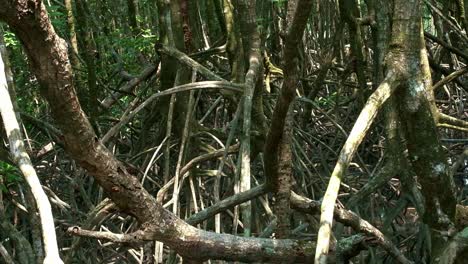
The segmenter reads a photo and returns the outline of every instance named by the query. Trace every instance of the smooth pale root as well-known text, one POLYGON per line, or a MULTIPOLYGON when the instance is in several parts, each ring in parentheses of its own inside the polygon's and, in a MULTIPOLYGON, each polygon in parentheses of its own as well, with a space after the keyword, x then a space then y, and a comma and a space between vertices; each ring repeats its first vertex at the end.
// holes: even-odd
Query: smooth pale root
POLYGON ((59 264, 63 263, 59 255, 54 223, 51 207, 48 198, 42 188, 38 177, 28 155, 25 150, 19 127, 8 90, 3 60, 0 53, 0 110, 4 126, 9 142, 11 153, 16 164, 17 164, 30 188, 36 202, 41 222, 42 233, 45 255, 44 264, 59 264))
POLYGON ((361 112, 348 137, 341 151, 336 165, 331 176, 327 189, 322 202, 321 211, 320 228, 318 233, 315 260, 315 264, 327 263, 327 255, 329 251, 334 209, 342 178, 359 146, 365 136, 376 116, 379 110, 384 103, 396 89, 398 82, 397 74, 393 72, 389 72, 384 80, 379 86, 374 93, 370 96, 361 112))
POLYGON ((125 115, 121 117, 119 122, 110 129, 108 131, 101 139, 101 142, 104 144, 109 140, 126 124, 143 109, 148 106, 155 100, 160 97, 174 94, 180 92, 203 89, 224 89, 237 92, 242 92, 245 86, 242 84, 238 84, 222 81, 203 81, 201 82, 195 82, 178 86, 162 91, 156 93, 152 95, 137 107, 134 110, 130 111, 125 115))
MULTIPOLYGON (((250 158, 251 150, 251 144, 250 140, 252 116, 252 107, 255 84, 260 68, 259 52, 252 52, 249 59, 250 66, 245 79, 244 103, 243 108, 244 114, 242 134, 242 139, 241 152, 242 156, 241 163, 240 188, 239 192, 244 192, 251 189, 251 156, 250 158)), ((244 236, 249 237, 251 234, 251 214, 252 210, 251 201, 248 201, 240 205, 242 218, 244 225, 244 236)))

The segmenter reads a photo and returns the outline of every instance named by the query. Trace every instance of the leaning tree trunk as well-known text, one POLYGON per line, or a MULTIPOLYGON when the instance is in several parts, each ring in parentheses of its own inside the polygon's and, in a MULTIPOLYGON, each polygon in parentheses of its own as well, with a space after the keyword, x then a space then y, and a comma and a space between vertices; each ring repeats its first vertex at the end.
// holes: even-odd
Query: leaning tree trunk
POLYGON ((21 134, 20 129, 9 93, 2 56, 0 54, 0 111, 6 133, 8 138, 11 154, 15 163, 17 164, 30 188, 36 203, 40 217, 45 256, 44 261, 45 264, 58 264, 63 263, 59 255, 54 223, 51 206, 47 197, 42 187, 38 177, 29 157, 24 147, 23 139, 21 134))
POLYGON ((157 240, 163 242, 182 256, 197 260, 218 259, 252 262, 292 262, 296 263, 310 261, 313 256, 314 243, 294 240, 280 240, 238 237, 226 234, 218 234, 198 229, 188 224, 168 211, 144 188, 136 177, 128 172, 126 168, 101 142, 94 132, 90 123, 83 111, 77 98, 73 83, 73 76, 65 41, 57 36, 49 20, 46 9, 41 1, 29 0, 6 1, 0 0, 0 19, 6 21, 22 42, 32 70, 40 83, 42 95, 47 99, 53 116, 63 134, 64 148, 70 156, 92 176, 121 210, 136 218, 139 222, 141 229, 131 234, 120 237, 116 241, 150 241, 157 240))

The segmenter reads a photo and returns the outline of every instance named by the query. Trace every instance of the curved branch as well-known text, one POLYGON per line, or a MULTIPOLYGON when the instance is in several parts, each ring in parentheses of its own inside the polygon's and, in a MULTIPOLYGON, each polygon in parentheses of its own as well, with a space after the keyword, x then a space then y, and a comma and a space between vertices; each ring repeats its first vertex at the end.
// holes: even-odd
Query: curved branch
POLYGON ((190 224, 195 225, 227 209, 227 208, 235 206, 244 202, 249 201, 263 194, 267 193, 266 185, 260 185, 255 187, 244 192, 239 193, 229 197, 193 215, 185 220, 190 224))
POLYGON ((242 92, 243 85, 222 81, 204 81, 202 82, 196 82, 182 85, 171 88, 154 94, 148 98, 142 103, 132 111, 129 111, 127 115, 120 118, 120 121, 105 134, 102 139, 102 142, 105 143, 119 131, 121 127, 128 123, 131 119, 143 109, 151 104, 155 100, 160 97, 170 95, 175 93, 188 91, 192 90, 207 89, 224 89, 233 91, 238 92, 242 92))
POLYGON ((14 161, 18 166, 31 190, 38 209, 41 225, 45 256, 44 263, 50 264, 55 263, 59 264, 64 262, 60 258, 56 235, 55 231, 54 220, 50 203, 43 189, 29 156, 24 147, 23 139, 21 134, 20 129, 9 93, 5 74, 3 60, 0 53, 0 111, 6 133, 8 138, 10 151, 14 161))
POLYGON ((448 43, 427 32, 424 32, 424 36, 429 39, 439 44, 443 47, 447 49, 449 51, 459 56, 465 60, 465 62, 468 62, 468 54, 467 54, 460 50, 452 46, 448 43))
POLYGON ((6 264, 14 264, 15 262, 14 263, 13 259, 6 249, 3 245, 4 244, 0 243, 0 256, 2 256, 4 261, 5 261, 6 264))
MULTIPOLYGON (((401 263, 406 263, 408 264, 413 263, 407 259, 398 249, 392 242, 389 238, 385 237, 385 235, 378 229, 365 220, 359 217, 358 215, 351 211, 334 207, 334 212, 335 220, 343 224, 351 227, 357 232, 361 232, 371 237, 376 238, 378 244, 384 249, 393 257, 401 263)), ((304 213, 315 214, 320 212, 320 202, 309 199, 305 197, 299 195, 291 191, 291 203, 292 207, 304 213)))
POLYGON ((157 63, 150 65, 144 69, 140 75, 130 80, 123 86, 106 98, 100 103, 100 107, 104 109, 108 109, 109 108, 118 100, 127 93, 129 93, 133 90, 142 82, 149 78, 155 73, 157 72, 159 63, 157 61, 157 63))
POLYGON ((466 66, 454 72, 453 72, 440 81, 434 85, 433 84, 432 90, 435 90, 447 84, 453 80, 463 75, 468 72, 468 66, 466 66))
POLYGON ((156 45, 157 50, 178 60, 179 62, 188 66, 195 70, 207 78, 218 81, 222 81, 227 82, 225 79, 219 76, 201 64, 189 57, 189 56, 173 47, 171 47, 160 45, 156 45))
POLYGON ((369 98, 352 129, 341 151, 337 162, 332 174, 326 191, 323 200, 321 211, 320 229, 318 233, 316 253, 316 263, 322 263, 318 260, 328 253, 331 230, 335 205, 341 181, 350 163, 356 152, 358 147, 363 140, 372 123, 377 115, 378 111, 384 103, 396 89, 399 83, 397 73, 390 71, 384 80, 369 98))

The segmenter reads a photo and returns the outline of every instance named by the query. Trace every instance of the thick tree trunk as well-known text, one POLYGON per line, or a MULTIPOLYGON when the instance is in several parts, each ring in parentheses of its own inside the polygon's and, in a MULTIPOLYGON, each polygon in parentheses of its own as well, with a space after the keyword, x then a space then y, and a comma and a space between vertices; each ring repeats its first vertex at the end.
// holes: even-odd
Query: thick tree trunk
POLYGON ((242 238, 231 235, 214 233, 197 229, 191 226, 166 210, 145 190, 136 177, 128 173, 124 165, 115 158, 98 139, 80 105, 73 84, 72 71, 67 52, 67 44, 57 36, 48 18, 45 6, 39 1, 27 0, 9 1, 1 0, 0 19, 6 21, 15 32, 23 44, 30 61, 31 68, 37 77, 41 87, 41 92, 50 104, 51 111, 62 132, 65 149, 73 159, 90 173, 121 210, 137 218, 141 225, 142 230, 134 233, 134 238, 144 240, 157 240, 163 242, 183 256, 187 256, 193 259, 222 259, 231 260, 297 263, 312 260, 314 243, 289 240, 279 240, 248 238, 242 238))

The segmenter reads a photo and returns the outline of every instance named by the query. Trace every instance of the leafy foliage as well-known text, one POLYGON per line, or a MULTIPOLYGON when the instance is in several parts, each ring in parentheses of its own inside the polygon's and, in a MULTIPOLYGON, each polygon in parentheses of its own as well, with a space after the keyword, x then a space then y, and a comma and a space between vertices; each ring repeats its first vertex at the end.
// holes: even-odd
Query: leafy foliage
POLYGON ((13 186, 22 182, 23 180, 21 176, 18 174, 20 174, 18 169, 14 166, 10 165, 10 164, 3 161, 0 161, 0 176, 2 184, 0 184, 0 188, 3 192, 7 192, 9 187, 13 186))

